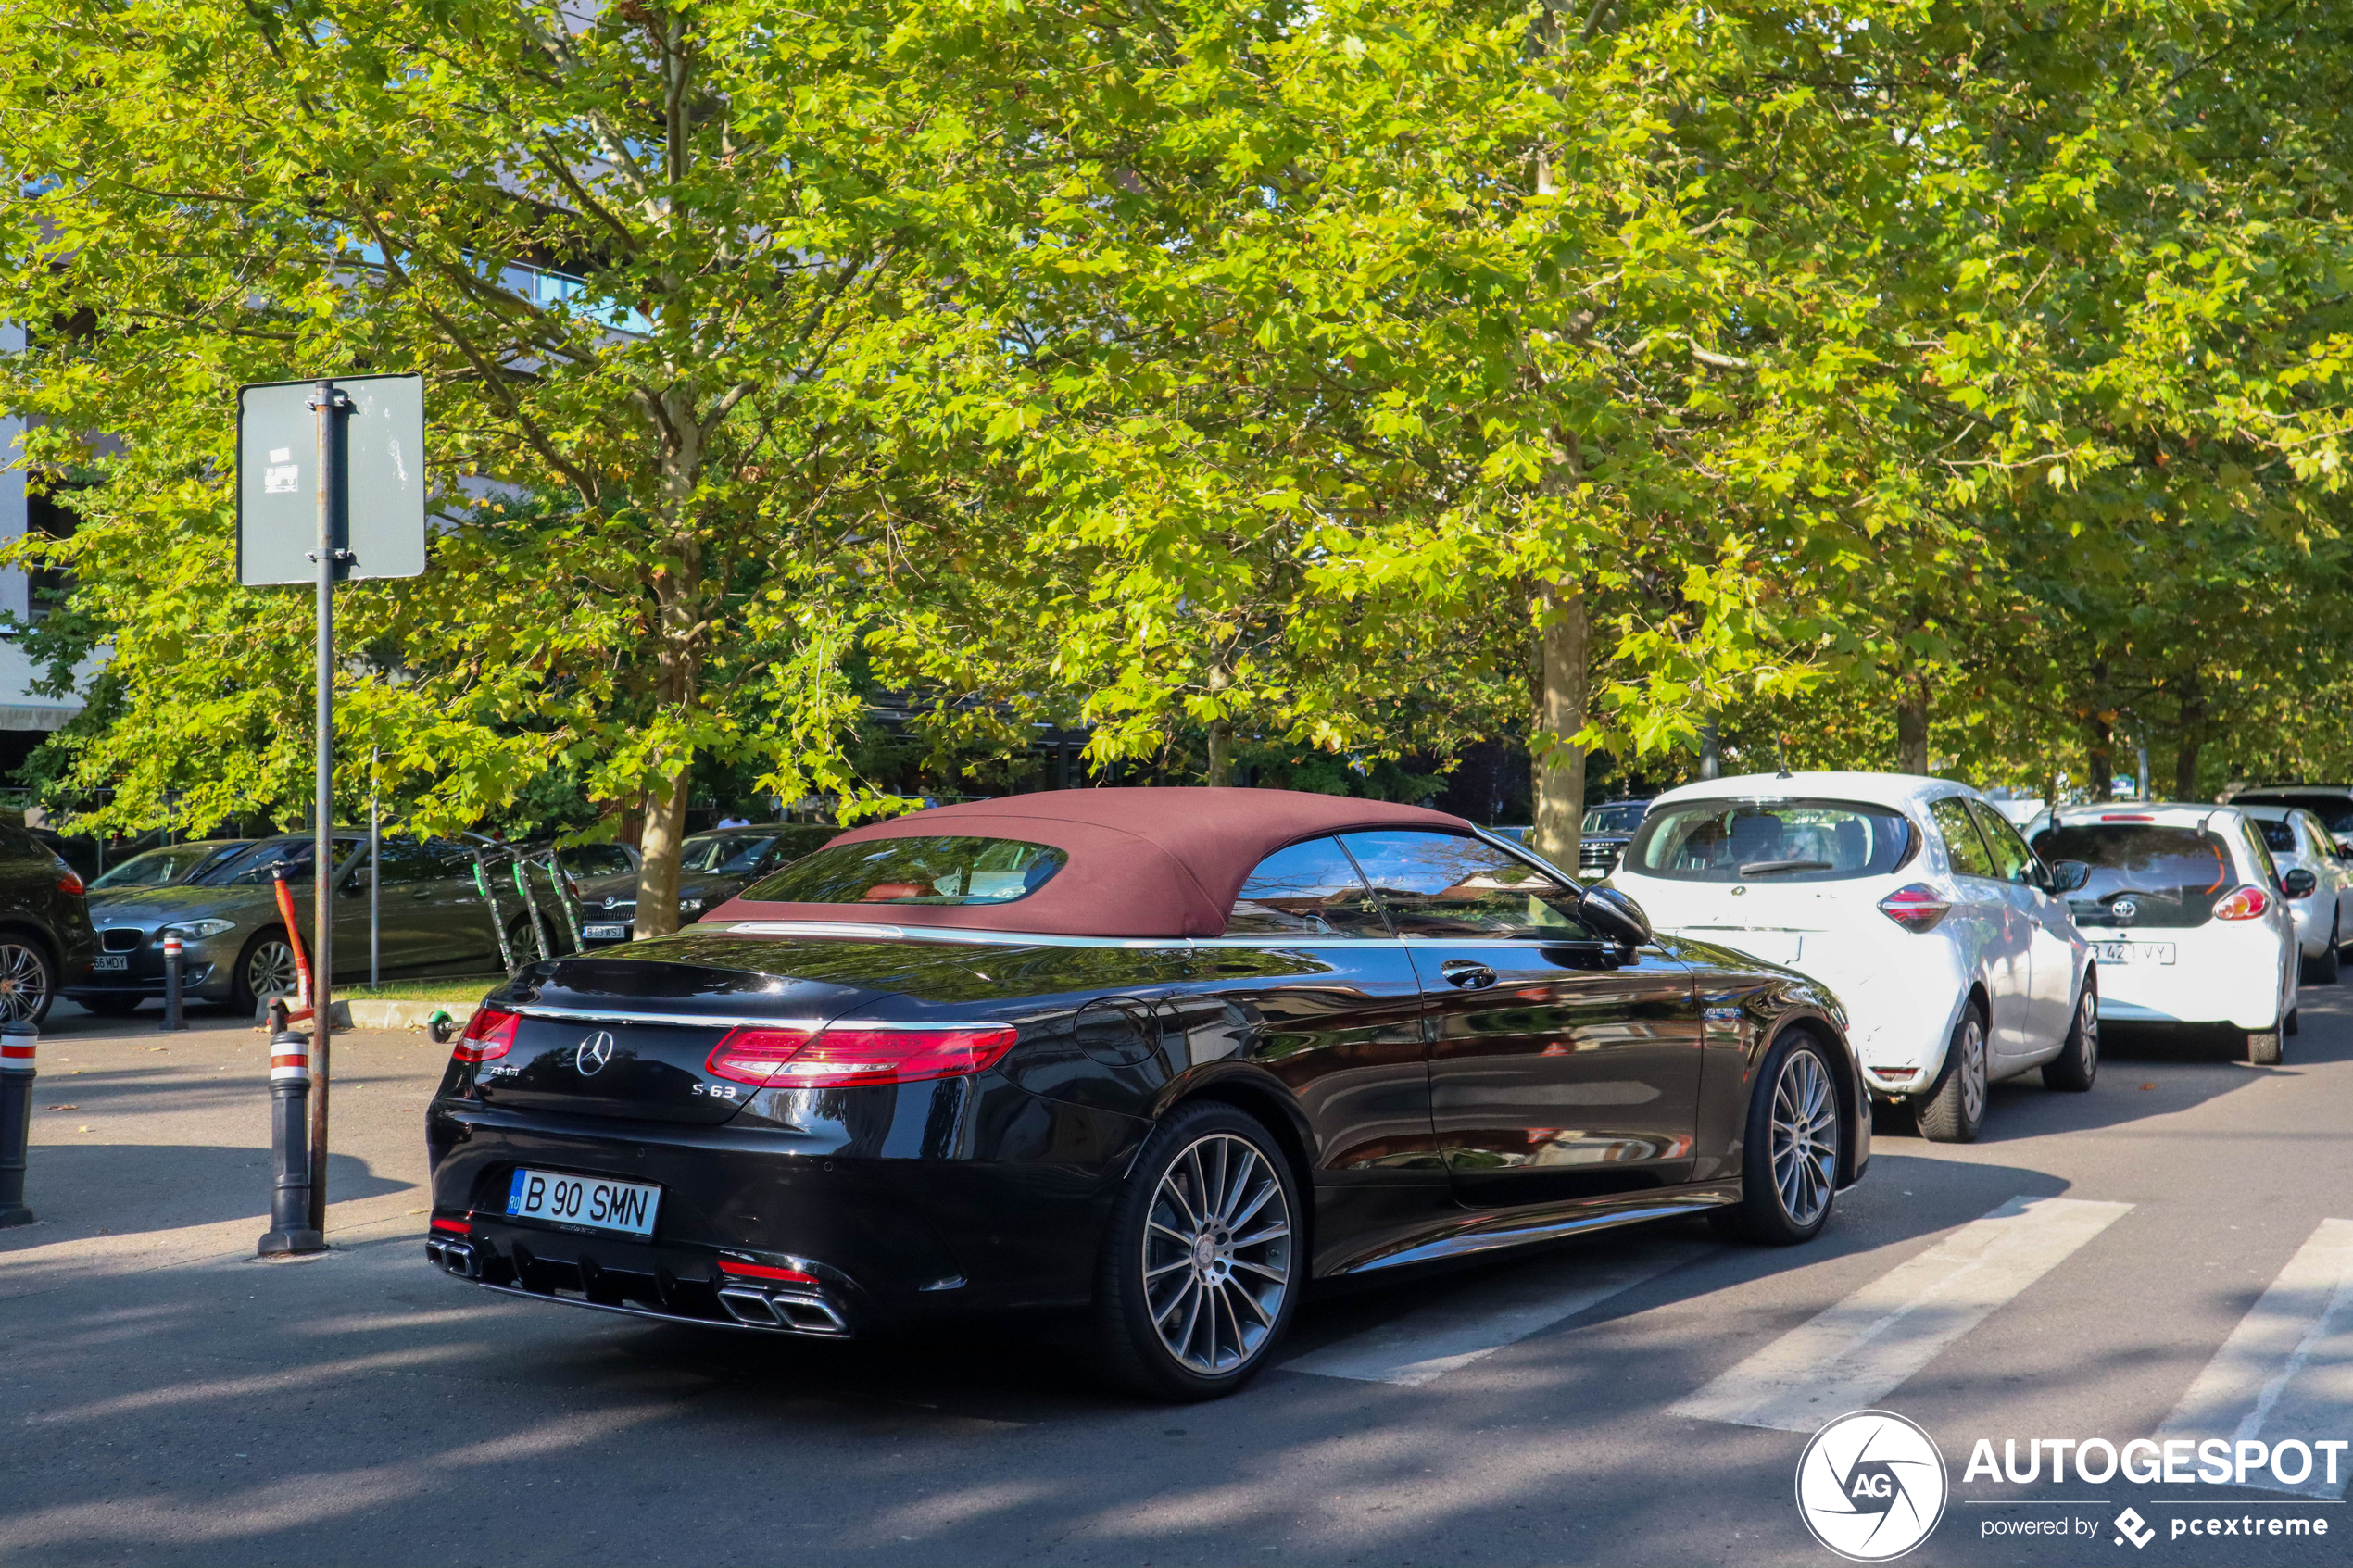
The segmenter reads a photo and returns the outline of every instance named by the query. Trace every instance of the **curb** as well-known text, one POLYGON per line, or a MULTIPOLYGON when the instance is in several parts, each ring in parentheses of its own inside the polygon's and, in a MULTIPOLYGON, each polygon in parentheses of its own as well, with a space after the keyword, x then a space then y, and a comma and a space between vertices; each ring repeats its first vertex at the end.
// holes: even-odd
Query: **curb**
MULTIPOLYGON (((364 1000, 356 1002, 338 1000, 331 1004, 336 1030, 371 1029, 378 1030, 425 1029, 437 1013, 458 1021, 460 1028, 478 1004, 472 1002, 364 1000)), ((266 1022, 266 1010, 258 1012, 258 1022, 266 1022)))

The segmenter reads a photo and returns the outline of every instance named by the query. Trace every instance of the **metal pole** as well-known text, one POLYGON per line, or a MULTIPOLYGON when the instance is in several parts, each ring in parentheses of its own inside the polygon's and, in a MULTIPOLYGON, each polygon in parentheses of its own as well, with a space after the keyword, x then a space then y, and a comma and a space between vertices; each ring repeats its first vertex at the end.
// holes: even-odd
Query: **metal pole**
POLYGON ((320 1252, 326 1248, 321 1230, 311 1221, 318 1187, 308 1137, 310 1041, 288 1029, 274 1034, 271 1047, 271 1080, 274 1174, 271 1230, 258 1240, 257 1254, 262 1256, 320 1252))
POLYGON ((370 829, 370 985, 371 988, 380 985, 380 914, 381 849, 379 797, 377 784, 377 769, 380 759, 380 747, 371 747, 371 767, 370 829))
POLYGON ((166 935, 162 943, 165 972, 165 1010, 160 1029, 167 1032, 183 1031, 186 1027, 183 1017, 183 946, 182 937, 175 932, 166 935))
POLYGON ((342 552, 346 478, 338 395, 330 379, 317 381, 312 406, 317 412, 319 491, 316 563, 316 708, 314 821, 312 1050, 310 1054, 308 1230, 324 1234, 331 1073, 333 837, 333 596, 342 552))
POLYGON ((0 1229, 33 1223, 35 1215, 23 1202, 28 1160, 30 1120, 36 1070, 37 1032, 31 1022, 14 1022, 0 1026, 0 1229))

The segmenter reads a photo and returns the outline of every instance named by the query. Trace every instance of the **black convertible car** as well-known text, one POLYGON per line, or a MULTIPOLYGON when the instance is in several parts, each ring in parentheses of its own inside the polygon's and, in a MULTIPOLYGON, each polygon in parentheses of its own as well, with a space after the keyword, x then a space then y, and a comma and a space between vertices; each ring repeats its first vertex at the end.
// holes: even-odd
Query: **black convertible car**
POLYGON ((1705 1212, 1726 1230, 1770 1244, 1807 1240, 1868 1160, 1869 1112, 1834 1000, 1804 978, 1712 947, 1658 941, 1622 894, 1579 887, 1454 816, 1374 801, 1250 789, 1094 789, 956 805, 847 832, 673 936, 524 967, 474 1015, 427 1115, 434 1195, 428 1251, 443 1268, 491 1288, 621 1312, 779 1333, 843 1336, 973 1310, 1087 1308, 1108 1370, 1138 1389, 1181 1399, 1229 1392, 1270 1361, 1309 1280, 1401 1268, 1655 1218, 1705 1212))

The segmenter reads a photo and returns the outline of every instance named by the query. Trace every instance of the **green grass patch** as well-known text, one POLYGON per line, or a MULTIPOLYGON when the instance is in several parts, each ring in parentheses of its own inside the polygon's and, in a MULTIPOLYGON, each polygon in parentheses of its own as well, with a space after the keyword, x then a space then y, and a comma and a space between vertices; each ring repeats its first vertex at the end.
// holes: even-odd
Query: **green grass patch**
POLYGON ((427 978, 389 982, 374 986, 346 985, 334 988, 334 999, 349 1002, 369 1001, 430 1001, 471 1008, 480 1003, 486 993, 505 982, 505 974, 427 978))

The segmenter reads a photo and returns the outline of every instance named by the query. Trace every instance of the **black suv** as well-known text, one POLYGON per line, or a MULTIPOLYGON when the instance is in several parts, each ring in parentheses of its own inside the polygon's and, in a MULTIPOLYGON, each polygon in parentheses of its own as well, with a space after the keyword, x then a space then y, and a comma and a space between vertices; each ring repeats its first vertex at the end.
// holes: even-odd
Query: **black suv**
POLYGON ((0 822, 0 1022, 38 1023, 47 1015, 65 977, 85 973, 98 947, 81 878, 60 857, 19 825, 0 822))

